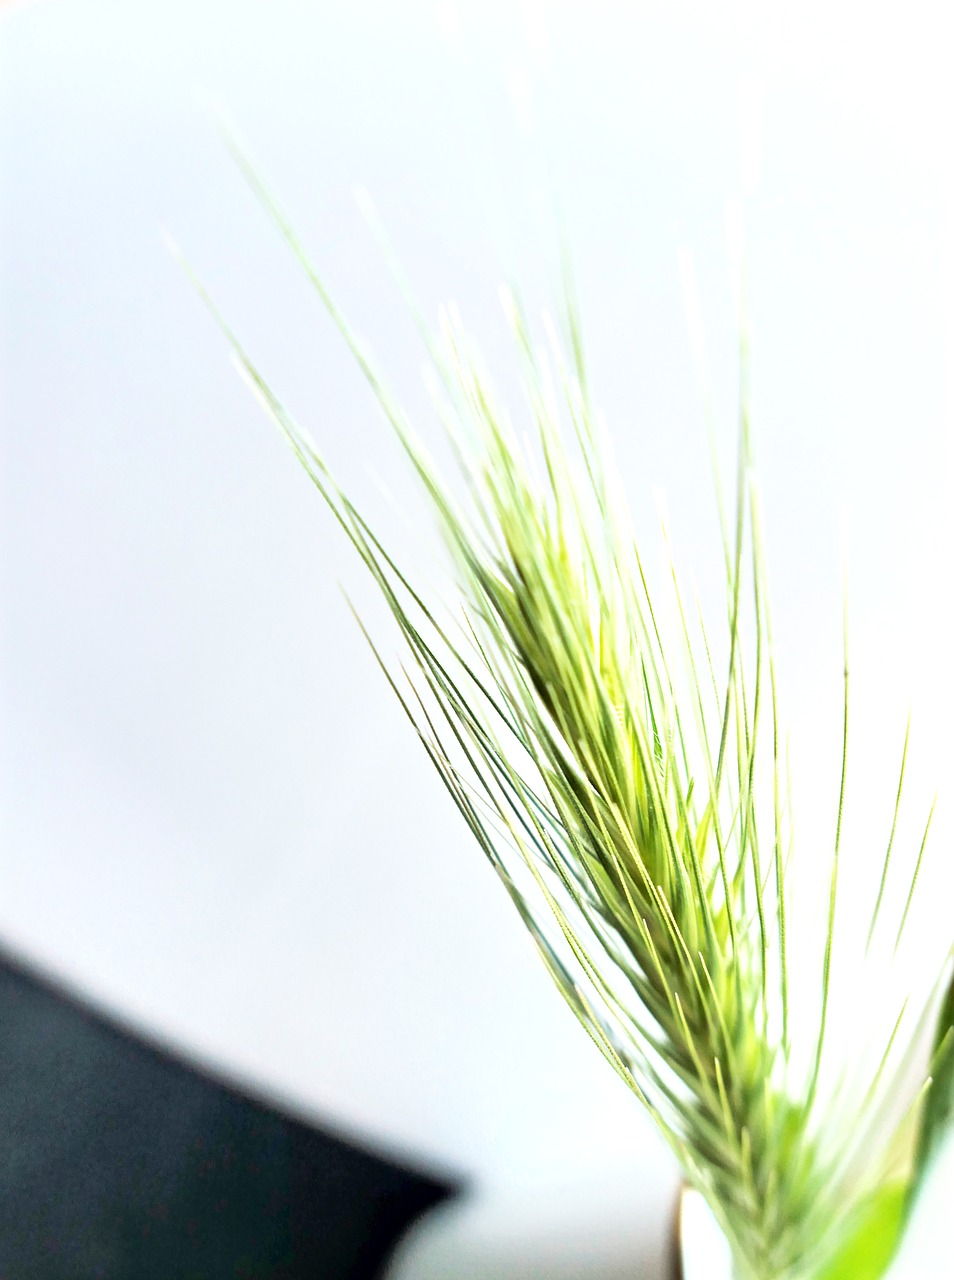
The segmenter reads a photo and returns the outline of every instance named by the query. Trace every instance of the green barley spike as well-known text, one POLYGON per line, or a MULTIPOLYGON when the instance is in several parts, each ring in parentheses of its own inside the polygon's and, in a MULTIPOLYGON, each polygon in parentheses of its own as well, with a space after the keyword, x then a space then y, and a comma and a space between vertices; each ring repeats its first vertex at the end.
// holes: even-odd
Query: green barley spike
MULTIPOLYGON (((690 1182, 704 1195, 730 1243, 739 1280, 875 1279, 882 1272, 860 1262, 858 1235, 881 1200, 887 1160, 854 1158, 869 1111, 891 1091, 905 1064, 891 1057, 905 1005, 867 1095, 836 1125, 826 1123, 818 1093, 836 926, 835 891, 845 786, 842 769, 816 1042, 807 1046, 808 1073, 791 1067, 786 889, 790 830, 760 517, 752 474, 747 396, 743 386, 734 527, 724 530, 728 662, 720 673, 703 630, 695 630, 673 567, 679 628, 675 642, 666 639, 587 382, 580 326, 568 277, 565 293, 566 348, 549 325, 550 353, 539 354, 517 299, 504 293, 505 310, 520 357, 531 418, 517 430, 498 403, 456 315, 444 311, 437 335, 428 332, 413 301, 442 390, 439 409, 463 471, 468 499, 455 501, 366 351, 356 339, 293 228, 233 136, 229 142, 250 184, 318 292, 363 371, 431 503, 455 568, 462 624, 442 626, 335 480, 317 449, 222 322, 236 361, 377 582, 408 647, 411 675, 387 676, 459 811, 506 887, 566 1002, 610 1064, 652 1114, 690 1182), (765 775, 770 804, 761 808, 759 783, 765 775)), ((889 903, 882 883, 871 930, 889 903)), ((894 1247, 900 1220, 880 1257, 882 1270, 894 1247)))

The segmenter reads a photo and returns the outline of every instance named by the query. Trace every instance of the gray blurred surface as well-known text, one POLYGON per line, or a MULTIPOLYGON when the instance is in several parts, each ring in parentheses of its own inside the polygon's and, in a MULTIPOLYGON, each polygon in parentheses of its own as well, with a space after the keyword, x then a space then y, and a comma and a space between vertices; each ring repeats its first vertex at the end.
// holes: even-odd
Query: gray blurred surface
POLYGON ((411 1220, 451 1190, 345 1142, 341 1135, 309 1128, 194 1071, 42 981, 0 952, 0 1229, 0 1275, 35 1280, 158 1280, 173 1276, 191 1280, 376 1280, 397 1237, 411 1220))

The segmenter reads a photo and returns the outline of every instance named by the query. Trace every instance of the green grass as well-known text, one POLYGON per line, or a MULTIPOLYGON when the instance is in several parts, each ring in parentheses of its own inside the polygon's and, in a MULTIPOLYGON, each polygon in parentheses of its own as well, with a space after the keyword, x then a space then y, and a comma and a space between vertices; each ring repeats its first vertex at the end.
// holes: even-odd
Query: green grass
MULTIPOLYGON (((752 469, 745 344, 735 493, 722 509, 726 600, 719 645, 711 645, 695 600, 684 594, 672 565, 663 608, 634 536, 607 440, 597 426, 572 290, 566 287, 562 337, 548 324, 543 355, 516 298, 503 294, 504 309, 521 363, 526 405, 518 427, 499 403, 457 315, 445 311, 433 335, 411 303, 440 382, 439 412, 463 478, 464 498, 456 498, 330 295, 301 242, 240 148, 231 142, 239 164, 307 274, 363 371, 420 482, 451 557, 460 608, 447 619, 417 591, 219 316, 245 376, 379 586, 406 644, 407 669, 383 673, 479 848, 494 867, 564 999, 606 1060, 652 1115, 690 1183, 702 1191, 730 1242, 739 1278, 876 1277, 890 1259, 950 1098, 913 1104, 885 1137, 877 1137, 874 1119, 897 1093, 916 1047, 905 1005, 866 1088, 855 1100, 823 1101, 822 1080, 839 904, 839 865, 849 739, 847 645, 845 654, 842 759, 824 926, 818 933, 820 985, 812 1034, 793 1048, 787 890, 793 849, 790 788, 784 761, 758 493, 752 469)), ((905 928, 917 875, 900 913, 887 890, 905 763, 869 934, 905 928)), ((942 1080, 951 1094, 949 1006, 936 1041, 942 1080)))

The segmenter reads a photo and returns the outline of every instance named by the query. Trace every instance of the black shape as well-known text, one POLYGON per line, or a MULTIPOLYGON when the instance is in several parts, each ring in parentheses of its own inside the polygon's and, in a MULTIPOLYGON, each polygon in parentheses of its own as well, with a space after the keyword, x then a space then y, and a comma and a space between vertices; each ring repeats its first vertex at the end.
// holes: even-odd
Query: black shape
POLYGON ((214 1080, 131 1035, 61 993, 10 958, 0 955, 0 1280, 364 1280, 377 1277, 398 1237, 415 1217, 455 1189, 369 1153, 332 1134, 296 1121, 214 1080))

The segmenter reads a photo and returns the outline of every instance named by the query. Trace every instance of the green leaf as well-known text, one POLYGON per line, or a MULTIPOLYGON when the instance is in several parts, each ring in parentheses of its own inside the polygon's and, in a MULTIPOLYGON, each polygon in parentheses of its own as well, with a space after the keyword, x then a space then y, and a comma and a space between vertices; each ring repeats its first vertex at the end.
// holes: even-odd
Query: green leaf
POLYGON ((856 1211, 846 1240, 833 1257, 817 1275, 816 1280, 879 1280, 885 1273, 896 1249, 906 1212, 908 1185, 902 1181, 879 1187, 856 1211))
POLYGON ((934 1043, 930 1069, 932 1083, 926 1095, 906 1207, 906 1215, 910 1212, 925 1182, 937 1152, 954 1124, 954 978, 952 978, 940 1009, 934 1043))

